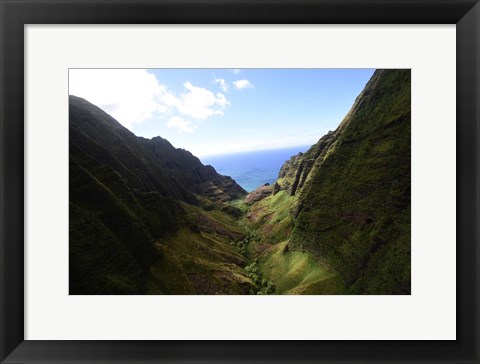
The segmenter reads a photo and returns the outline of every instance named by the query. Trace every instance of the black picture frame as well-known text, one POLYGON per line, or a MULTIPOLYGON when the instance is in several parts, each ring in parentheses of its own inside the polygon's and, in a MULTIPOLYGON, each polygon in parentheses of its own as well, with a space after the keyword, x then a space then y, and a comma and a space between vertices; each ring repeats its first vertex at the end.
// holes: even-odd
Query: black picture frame
POLYGON ((298 0, 222 0, 166 0, 96 0, 50 0, 46 1, 26 0, 0 0, 1 28, 1 72, 0 125, 1 147, 0 172, 1 274, 0 359, 2 363, 70 363, 159 362, 206 363, 210 362, 241 363, 308 362, 323 363, 332 362, 355 363, 363 362, 404 363, 446 362, 451 363, 479 363, 479 149, 480 27, 480 5, 477 0, 392 0, 298 0), (457 340, 452 341, 154 341, 24 341, 24 59, 24 24, 155 24, 159 23, 212 24, 223 23, 276 24, 456 24, 457 97, 456 142, 457 170, 457 340))

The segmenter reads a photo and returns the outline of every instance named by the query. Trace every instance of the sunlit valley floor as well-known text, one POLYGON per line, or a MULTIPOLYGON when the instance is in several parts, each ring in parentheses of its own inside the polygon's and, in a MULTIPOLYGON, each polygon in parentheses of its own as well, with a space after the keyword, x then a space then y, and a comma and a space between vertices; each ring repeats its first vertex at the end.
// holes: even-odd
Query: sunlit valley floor
POLYGON ((410 167, 410 70, 377 70, 337 129, 323 136, 305 152, 292 156, 281 168, 276 181, 248 193, 232 179, 221 175, 187 151, 175 148, 162 138, 145 139, 137 137, 97 107, 80 98, 70 96, 70 294, 406 294, 410 294, 410 167))

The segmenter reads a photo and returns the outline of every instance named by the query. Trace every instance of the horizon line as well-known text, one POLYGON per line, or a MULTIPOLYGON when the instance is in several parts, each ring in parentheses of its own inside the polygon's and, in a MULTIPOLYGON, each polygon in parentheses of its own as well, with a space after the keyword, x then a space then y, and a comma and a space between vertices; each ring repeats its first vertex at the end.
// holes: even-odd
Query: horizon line
MULTIPOLYGON (((308 148, 312 147, 315 143, 313 144, 304 144, 289 146, 272 148, 264 149, 255 149, 249 150, 231 151, 225 152, 218 154, 204 154, 200 155, 191 153, 195 156, 199 158, 202 157, 207 157, 224 156, 234 154, 239 154, 256 152, 260 152, 278 150, 295 148, 300 147, 308 147, 308 148)), ((180 149, 185 149, 183 148, 177 148, 180 149)))

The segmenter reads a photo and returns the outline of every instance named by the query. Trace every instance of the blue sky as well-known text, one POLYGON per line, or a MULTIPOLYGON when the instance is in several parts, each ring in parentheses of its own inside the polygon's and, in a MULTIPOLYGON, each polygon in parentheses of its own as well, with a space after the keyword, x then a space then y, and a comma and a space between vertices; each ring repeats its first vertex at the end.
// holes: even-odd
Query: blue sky
POLYGON ((176 147, 186 149, 199 156, 310 145, 316 142, 323 134, 337 127, 373 73, 372 69, 148 69, 71 69, 69 76, 69 93, 86 99, 104 110, 137 135, 150 138, 158 135, 168 140, 176 147))

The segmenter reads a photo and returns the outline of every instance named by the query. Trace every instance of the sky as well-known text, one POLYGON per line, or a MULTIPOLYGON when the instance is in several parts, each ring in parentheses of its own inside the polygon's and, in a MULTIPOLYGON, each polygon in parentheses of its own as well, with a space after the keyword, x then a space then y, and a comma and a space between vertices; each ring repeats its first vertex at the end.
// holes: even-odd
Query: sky
POLYGON ((69 69, 69 94, 84 98, 102 109, 138 136, 149 138, 160 136, 170 141, 175 147, 186 149, 198 156, 215 155, 249 151, 276 149, 314 144, 321 136, 337 127, 349 110, 355 99, 373 74, 374 69, 69 69))

